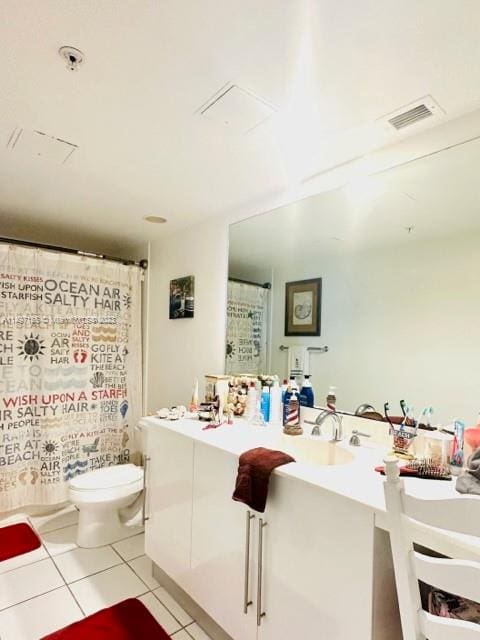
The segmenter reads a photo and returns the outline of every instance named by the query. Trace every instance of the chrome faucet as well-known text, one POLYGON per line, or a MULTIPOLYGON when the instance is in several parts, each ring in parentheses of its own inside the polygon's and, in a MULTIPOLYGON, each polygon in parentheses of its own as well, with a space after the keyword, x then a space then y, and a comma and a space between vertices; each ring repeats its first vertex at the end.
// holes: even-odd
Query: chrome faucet
POLYGON ((327 418, 332 417, 332 440, 336 442, 343 440, 343 431, 342 416, 335 412, 329 409, 325 409, 318 414, 314 422, 308 421, 304 421, 310 424, 315 424, 310 434, 313 436, 320 436, 321 434, 320 428, 327 418))

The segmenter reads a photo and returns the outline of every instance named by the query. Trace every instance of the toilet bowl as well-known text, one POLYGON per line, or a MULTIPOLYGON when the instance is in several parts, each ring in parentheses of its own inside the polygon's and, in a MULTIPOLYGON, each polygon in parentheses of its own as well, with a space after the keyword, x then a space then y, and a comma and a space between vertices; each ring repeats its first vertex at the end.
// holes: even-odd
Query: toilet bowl
POLYGON ((91 548, 105 545, 128 535, 128 528, 121 522, 120 511, 132 504, 141 494, 143 487, 143 468, 130 464, 122 464, 106 467, 85 473, 72 479, 69 485, 69 497, 71 501, 79 510, 79 515, 77 544, 81 547, 91 548))

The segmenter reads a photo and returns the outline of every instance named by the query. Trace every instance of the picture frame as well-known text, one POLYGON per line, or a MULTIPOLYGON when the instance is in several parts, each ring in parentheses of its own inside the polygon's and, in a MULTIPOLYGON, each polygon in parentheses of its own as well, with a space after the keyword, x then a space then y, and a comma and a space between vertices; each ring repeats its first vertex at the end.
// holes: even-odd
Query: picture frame
POLYGON ((194 275, 174 279, 170 281, 169 314, 169 319, 194 318, 194 298, 195 290, 194 275))
POLYGON ((321 309, 322 287, 322 278, 314 278, 310 279, 290 282, 285 283, 285 336, 321 336, 321 309))

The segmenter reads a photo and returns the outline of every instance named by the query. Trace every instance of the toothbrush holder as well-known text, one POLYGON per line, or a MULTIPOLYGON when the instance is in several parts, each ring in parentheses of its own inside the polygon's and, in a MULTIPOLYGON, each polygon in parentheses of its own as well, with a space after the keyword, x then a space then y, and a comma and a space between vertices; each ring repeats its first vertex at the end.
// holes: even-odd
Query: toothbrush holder
POLYGON ((409 450, 417 434, 412 428, 403 426, 401 428, 392 424, 390 428, 390 433, 393 437, 393 453, 398 457, 406 459, 412 459, 415 457, 409 450))

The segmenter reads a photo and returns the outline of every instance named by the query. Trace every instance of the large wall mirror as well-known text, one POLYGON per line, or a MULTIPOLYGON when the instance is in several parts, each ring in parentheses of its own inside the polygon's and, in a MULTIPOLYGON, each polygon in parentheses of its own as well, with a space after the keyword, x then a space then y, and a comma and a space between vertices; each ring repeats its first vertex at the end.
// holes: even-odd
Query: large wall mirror
MULTIPOLYGON (((411 162, 230 226, 229 285, 229 316, 227 342, 227 373, 275 373, 282 379, 288 376, 292 353, 306 353, 317 405, 324 405, 329 386, 337 386, 337 408, 352 412, 364 402, 381 411, 386 400, 394 408, 402 398, 417 409, 431 405, 434 409, 434 423, 448 423, 456 416, 473 425, 480 407, 480 141, 473 140, 411 162), (320 335, 285 335, 286 283, 322 278, 320 335)), ((308 294, 299 313, 309 314, 308 294)))

